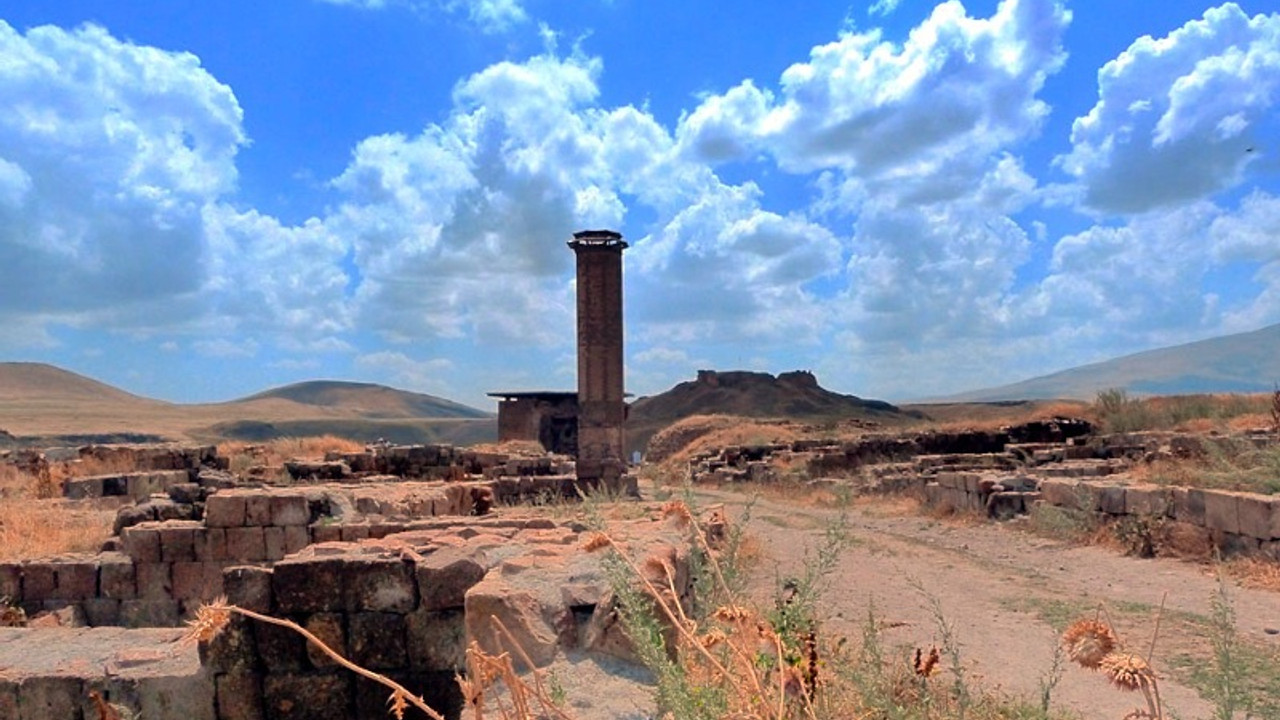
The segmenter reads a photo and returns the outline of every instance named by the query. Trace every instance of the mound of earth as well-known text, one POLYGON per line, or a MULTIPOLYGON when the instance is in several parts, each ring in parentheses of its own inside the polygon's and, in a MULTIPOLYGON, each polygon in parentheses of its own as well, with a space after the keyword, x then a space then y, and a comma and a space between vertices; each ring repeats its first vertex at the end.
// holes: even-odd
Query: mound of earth
POLYGON ((357 413, 361 417, 373 419, 441 418, 478 419, 492 417, 489 413, 436 396, 396 389, 376 384, 340 381, 307 381, 269 390, 235 402, 247 404, 257 401, 277 398, 322 408, 337 408, 357 413))
POLYGON ((696 380, 681 383, 666 392, 637 400, 630 407, 628 422, 628 451, 641 450, 656 432, 684 418, 702 415, 721 415, 756 418, 770 418, 828 422, 854 419, 874 422, 895 423, 921 417, 919 413, 905 411, 887 402, 836 393, 820 387, 815 376, 807 371, 788 372, 776 376, 766 373, 743 371, 720 372, 700 371, 696 380))

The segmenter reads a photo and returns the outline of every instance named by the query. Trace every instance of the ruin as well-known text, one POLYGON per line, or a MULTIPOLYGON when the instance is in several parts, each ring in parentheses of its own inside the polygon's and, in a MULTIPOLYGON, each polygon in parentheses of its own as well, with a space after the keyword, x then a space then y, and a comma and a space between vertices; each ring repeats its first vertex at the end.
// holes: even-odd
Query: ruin
POLYGON ((579 407, 577 476, 582 483, 620 489, 625 468, 624 433, 626 410, 624 385, 622 253, 628 246, 617 231, 577 231, 568 245, 575 252, 577 263, 578 403, 579 407))
POLYGON ((577 393, 562 391, 507 391, 487 393, 491 397, 499 398, 499 442, 518 441, 538 442, 548 452, 576 457, 578 450, 578 421, 579 411, 577 393))

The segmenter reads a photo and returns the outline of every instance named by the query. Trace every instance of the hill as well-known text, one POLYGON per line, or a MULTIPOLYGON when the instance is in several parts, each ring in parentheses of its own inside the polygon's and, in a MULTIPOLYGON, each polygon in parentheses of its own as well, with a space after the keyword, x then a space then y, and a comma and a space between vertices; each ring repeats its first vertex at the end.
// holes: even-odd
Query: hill
POLYGON ((108 402, 134 404, 165 404, 160 401, 143 398, 90 378, 48 364, 31 362, 0 362, 0 402, 7 403, 27 401, 54 402, 108 402))
POLYGON ((359 440, 385 438, 400 442, 451 442, 463 445, 497 439, 496 419, 489 413, 437 397, 372 384, 334 381, 305 382, 270 390, 235 401, 206 404, 177 404, 141 397, 63 369, 42 363, 0 363, 0 445, 76 445, 94 442, 220 441, 227 439, 265 440, 276 437, 332 434, 359 440))
POLYGON ((767 373, 740 371, 721 372, 700 370, 696 380, 680 383, 664 393, 639 399, 631 404, 628 419, 627 442, 629 450, 640 450, 655 432, 681 419, 697 415, 726 415, 757 418, 770 418, 828 422, 845 419, 875 420, 885 422, 903 421, 920 415, 906 412, 886 402, 837 393, 821 388, 813 374, 802 371, 783 373, 775 377, 767 373))
POLYGON ((375 384, 339 381, 306 381, 262 392, 234 402, 244 403, 277 398, 305 405, 327 408, 342 408, 369 419, 451 418, 488 418, 491 414, 456 402, 430 395, 400 390, 375 384))
POLYGON ((1224 336, 1176 346, 1151 350, 1065 370, 1007 385, 971 391, 941 399, 948 402, 986 402, 1010 400, 1063 398, 1092 399, 1099 390, 1122 388, 1132 394, 1166 395, 1225 392, 1270 392, 1280 380, 1280 325, 1273 325, 1255 331, 1224 336))

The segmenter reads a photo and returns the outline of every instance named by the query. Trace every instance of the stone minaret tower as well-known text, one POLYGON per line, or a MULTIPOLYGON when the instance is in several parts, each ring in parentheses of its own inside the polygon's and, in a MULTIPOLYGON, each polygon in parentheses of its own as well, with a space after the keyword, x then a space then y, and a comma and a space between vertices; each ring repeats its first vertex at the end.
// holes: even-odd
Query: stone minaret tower
POLYGON ((613 490, 620 490, 625 467, 624 448, 624 427, 626 412, 624 391, 622 253, 628 246, 619 233, 612 231, 577 231, 567 245, 575 251, 577 262, 578 400, 579 404, 577 476, 580 482, 589 487, 601 484, 613 490))

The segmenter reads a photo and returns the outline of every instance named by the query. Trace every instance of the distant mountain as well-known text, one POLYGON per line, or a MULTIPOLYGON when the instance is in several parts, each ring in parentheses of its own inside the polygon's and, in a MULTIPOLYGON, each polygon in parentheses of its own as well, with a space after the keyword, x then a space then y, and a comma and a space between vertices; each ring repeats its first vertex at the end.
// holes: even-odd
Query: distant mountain
POLYGON ((307 381, 265 391, 234 402, 247 404, 255 401, 277 398, 323 408, 341 408, 368 419, 451 418, 489 418, 491 414, 456 402, 430 395, 400 390, 377 384, 337 381, 307 381))
POLYGON ((134 395, 104 383, 45 363, 25 362, 0 362, 0 402, 38 401, 43 403, 64 402, 112 402, 134 404, 143 403, 166 404, 159 401, 134 395))
POLYGON ((696 380, 680 383, 664 393, 638 399, 630 405, 628 420, 628 448, 639 449, 657 431, 681 419, 695 415, 723 414, 748 417, 828 421, 843 419, 877 420, 890 422, 919 416, 885 402, 836 393, 820 387, 814 375, 803 371, 783 373, 775 377, 767 373, 740 371, 721 372, 705 370, 699 372, 696 380))
POLYGON ((385 438, 401 442, 439 442, 470 443, 496 440, 496 421, 492 414, 441 398, 367 383, 328 381, 305 382, 270 390, 236 401, 204 404, 176 404, 137 396, 106 384, 51 365, 36 363, 0 363, 0 445, 26 444, 40 446, 135 438, 139 441, 184 440, 215 442, 227 439, 264 439, 274 437, 332 434, 362 440, 385 438))
POLYGON ((1280 325, 1272 325, 1256 331, 1218 337, 1177 346, 1146 351, 1102 362, 1081 366, 1003 386, 971 391, 938 399, 947 402, 984 402, 1010 400, 1064 398, 1093 399, 1098 391, 1113 388, 1121 388, 1133 394, 1155 394, 1162 395, 1235 392, 1246 393, 1271 391, 1280 380, 1280 325))

